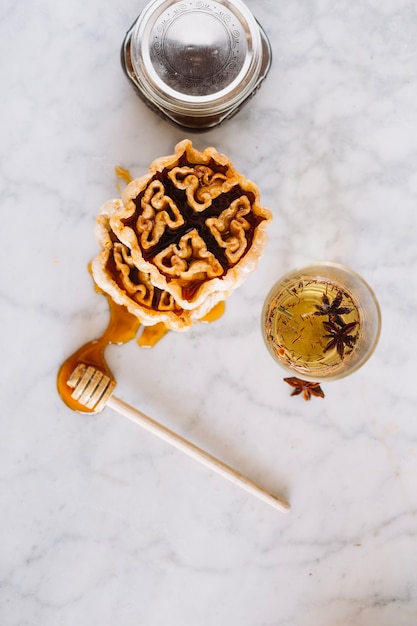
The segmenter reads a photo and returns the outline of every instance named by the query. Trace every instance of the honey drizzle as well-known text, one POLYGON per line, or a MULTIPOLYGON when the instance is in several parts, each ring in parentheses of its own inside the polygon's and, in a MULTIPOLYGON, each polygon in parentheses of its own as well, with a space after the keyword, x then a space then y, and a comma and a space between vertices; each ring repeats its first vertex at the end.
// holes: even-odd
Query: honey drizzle
POLYGON ((166 335, 169 330, 164 323, 161 322, 151 326, 144 327, 140 337, 138 338, 137 342, 140 347, 152 347, 160 340, 166 335))
POLYGON ((139 320, 124 307, 115 303, 108 297, 110 312, 110 320, 108 325, 102 336, 98 339, 86 343, 67 359, 58 372, 57 385, 59 394, 66 405, 73 410, 84 413, 94 413, 95 411, 87 408, 71 397, 73 391, 67 384, 68 379, 77 366, 82 363, 86 365, 90 365, 106 374, 114 381, 114 377, 107 364, 104 357, 105 348, 110 344, 122 344, 134 339, 140 326, 139 320))
POLYGON ((205 323, 210 323, 215 321, 221 317, 224 314, 225 310, 225 305, 226 307, 225 301, 221 301, 215 305, 206 315, 199 320, 200 322, 205 323))
MULTIPOLYGON (((116 166, 115 168, 115 172, 116 176, 118 179, 123 181, 127 184, 129 184, 133 179, 132 175, 131 175, 130 171, 120 166, 116 166)), ((117 189, 120 195, 121 192, 121 187, 119 181, 116 186, 117 189)))

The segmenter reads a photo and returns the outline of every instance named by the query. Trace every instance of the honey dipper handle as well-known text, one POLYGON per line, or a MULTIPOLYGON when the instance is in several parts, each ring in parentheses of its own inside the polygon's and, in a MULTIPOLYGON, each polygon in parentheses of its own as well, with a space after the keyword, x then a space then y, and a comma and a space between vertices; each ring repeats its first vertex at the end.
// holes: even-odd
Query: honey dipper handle
POLYGON ((218 459, 213 456, 152 419, 140 411, 114 396, 111 396, 107 401, 107 406, 112 408, 116 411, 159 437, 232 482, 243 489, 282 512, 286 512, 290 509, 290 505, 286 501, 267 491, 252 481, 218 459))

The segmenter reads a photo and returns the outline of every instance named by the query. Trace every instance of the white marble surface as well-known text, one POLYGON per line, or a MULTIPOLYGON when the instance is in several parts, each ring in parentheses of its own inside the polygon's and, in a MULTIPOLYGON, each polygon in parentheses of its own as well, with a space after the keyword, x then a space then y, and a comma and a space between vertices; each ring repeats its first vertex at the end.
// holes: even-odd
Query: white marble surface
POLYGON ((18 3, 4 0, 0 11, 1 83, 1 186, 2 208, 0 505, 0 624, 6 626, 405 626, 417 624, 417 388, 415 374, 417 283, 417 8, 413 0, 247 0, 272 40, 274 59, 268 79, 254 100, 226 125, 203 135, 184 132, 159 119, 137 98, 119 67, 119 48, 125 32, 145 4, 139 1, 77 0, 68 3, 39 0, 18 3), (260 186, 263 203, 275 212, 269 243, 259 268, 229 300, 225 316, 213 325, 196 327, 187 334, 169 334, 154 350, 142 351, 134 342, 108 350, 108 359, 118 381, 118 395, 291 501, 292 511, 283 516, 110 411, 88 418, 68 410, 55 391, 58 366, 81 344, 99 335, 107 323, 107 303, 94 290, 86 266, 97 251, 92 229, 98 207, 116 194, 115 165, 123 165, 139 176, 156 156, 171 153, 176 142, 188 135, 199 149, 212 144, 260 186), (337 260, 354 268, 372 284, 381 302, 384 329, 375 356, 352 377, 325 385, 326 399, 291 398, 280 371, 263 347, 259 327, 260 308, 268 289, 284 271, 313 259, 337 260))

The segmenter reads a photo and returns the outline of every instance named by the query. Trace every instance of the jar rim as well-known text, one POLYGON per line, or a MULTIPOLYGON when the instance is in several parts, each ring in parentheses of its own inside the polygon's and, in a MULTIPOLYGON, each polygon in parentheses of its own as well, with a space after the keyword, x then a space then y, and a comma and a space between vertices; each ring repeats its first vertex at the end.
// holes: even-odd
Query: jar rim
MULTIPOLYGON (((146 6, 130 31, 131 61, 139 86, 153 103, 176 114, 185 114, 197 117, 221 113, 237 106, 247 98, 257 85, 262 64, 263 50, 261 30, 259 24, 246 6, 239 0, 191 0, 186 4, 177 0, 153 0, 146 6), (214 69, 220 68, 220 75, 214 78, 209 76, 206 83, 213 85, 206 93, 200 93, 204 85, 204 75, 200 81, 195 79, 184 58, 184 53, 189 45, 188 34, 175 39, 177 33, 184 31, 185 16, 188 27, 197 16, 198 27, 204 27, 205 21, 218 41, 211 47, 216 65, 214 69), (234 55, 233 61, 240 64, 231 68, 235 72, 226 77, 226 82, 222 85, 221 65, 227 53, 219 49, 224 32, 230 40, 230 56, 234 55), (173 67, 177 61, 185 64, 184 75, 180 75, 182 67, 173 67), (224 57, 219 61, 219 50, 224 57)), ((205 70, 204 62, 212 69, 211 59, 206 58, 211 49, 203 46, 195 55, 202 65, 197 66, 197 73, 205 70)))

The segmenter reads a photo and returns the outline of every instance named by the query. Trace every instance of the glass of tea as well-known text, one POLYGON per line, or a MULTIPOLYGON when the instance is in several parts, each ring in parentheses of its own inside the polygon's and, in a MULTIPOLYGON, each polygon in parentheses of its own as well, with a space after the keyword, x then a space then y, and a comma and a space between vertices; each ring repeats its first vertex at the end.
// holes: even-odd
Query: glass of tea
POLYGON ((286 369, 307 379, 318 381, 342 378, 356 371, 370 358, 378 342, 381 328, 381 316, 379 304, 370 286, 355 272, 341 265, 323 262, 313 264, 286 274, 273 287, 266 298, 262 313, 262 330, 267 347, 274 359, 286 369))

